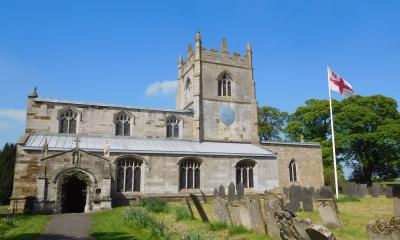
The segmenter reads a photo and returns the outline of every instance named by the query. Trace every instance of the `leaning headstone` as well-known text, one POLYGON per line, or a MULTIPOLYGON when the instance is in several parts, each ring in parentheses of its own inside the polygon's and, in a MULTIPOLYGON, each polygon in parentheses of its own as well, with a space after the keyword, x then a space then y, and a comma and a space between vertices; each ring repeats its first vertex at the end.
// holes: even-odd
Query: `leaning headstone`
POLYGON ((313 211, 313 200, 314 188, 310 187, 310 188, 303 187, 302 190, 302 196, 303 210, 306 211, 313 211))
POLYGON ((370 188, 370 193, 373 198, 375 198, 379 197, 380 193, 380 185, 376 183, 373 183, 371 187, 370 188))
POLYGON ((393 198, 393 187, 391 186, 387 186, 386 189, 386 198, 393 198))
POLYGON ((369 240, 389 240, 400 239, 400 233, 398 228, 387 221, 382 219, 380 219, 372 223, 367 225, 367 229, 368 237, 369 240))
POLYGON ((255 231, 256 232, 264 234, 266 233, 266 227, 264 219, 261 208, 260 200, 258 195, 248 195, 246 201, 247 207, 249 212, 250 218, 251 229, 255 231))
POLYGON ((300 235, 296 230, 291 220, 295 217, 294 213, 292 213, 286 210, 279 209, 275 214, 278 224, 280 228, 280 238, 278 239, 287 240, 296 240, 301 239, 300 235))
POLYGON ((218 196, 221 198, 225 198, 225 187, 222 185, 219 186, 219 191, 218 196))
POLYGON ((311 240, 336 240, 336 238, 332 232, 330 231, 324 226, 320 224, 312 224, 311 227, 306 230, 311 240))
POLYGON ((292 220, 292 223, 295 229, 300 236, 305 240, 312 240, 309 236, 305 229, 307 229, 311 227, 312 223, 311 219, 308 218, 302 219, 298 217, 294 217, 292 220))
POLYGON ((215 198, 219 197, 219 192, 217 188, 214 188, 213 193, 213 197, 215 198))
POLYGON ((196 195, 189 193, 191 194, 189 194, 196 208, 199 213, 200 216, 203 222, 209 222, 207 215, 204 210, 199 200, 196 195))
POLYGON ((239 209, 240 219, 241 225, 248 229, 251 229, 252 227, 251 223, 250 214, 249 210, 245 201, 239 201, 239 209))
POLYGON ((185 196, 185 201, 191 215, 191 217, 194 221, 195 217, 191 206, 190 201, 187 196, 186 198, 185 196))
POLYGON ((240 182, 237 186, 237 199, 239 200, 243 200, 244 198, 244 187, 243 183, 240 182))
POLYGON ((289 211, 293 213, 299 210, 300 206, 301 197, 301 187, 299 186, 292 185, 289 189, 289 203, 286 204, 285 207, 286 210, 289 211))
POLYGON ((358 188, 356 183, 354 182, 346 182, 343 187, 343 192, 346 196, 355 197, 358 195, 358 188))
POLYGON ((284 196, 281 194, 269 191, 265 191, 264 199, 265 221, 267 226, 268 234, 268 235, 274 239, 281 239, 280 234, 280 227, 276 218, 275 215, 277 211, 282 209, 284 204, 284 196))
POLYGON ((207 200, 206 196, 202 190, 200 190, 201 195, 204 203, 208 203, 207 200))
POLYGON ((216 211, 217 217, 218 222, 227 224, 228 226, 232 225, 232 222, 230 214, 228 207, 228 203, 227 200, 223 199, 218 197, 219 198, 214 199, 214 206, 216 211))
POLYGON ((228 202, 230 203, 234 201, 235 201, 235 185, 231 182, 228 187, 228 202))
POLYGON ((394 211, 394 216, 400 217, 400 198, 395 197, 394 199, 393 197, 394 211))
POLYGON ((358 195, 357 193, 358 197, 364 198, 362 197, 365 197, 368 193, 368 189, 367 184, 359 184, 358 187, 358 195))
POLYGON ((317 201, 319 213, 321 219, 323 224, 329 228, 338 228, 340 227, 340 223, 339 219, 338 214, 334 200, 330 199, 318 199, 317 201))

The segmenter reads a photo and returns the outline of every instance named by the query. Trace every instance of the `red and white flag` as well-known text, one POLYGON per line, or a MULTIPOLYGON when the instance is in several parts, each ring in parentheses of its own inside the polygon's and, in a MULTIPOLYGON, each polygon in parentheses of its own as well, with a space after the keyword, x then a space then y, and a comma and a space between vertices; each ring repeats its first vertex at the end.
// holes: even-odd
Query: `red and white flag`
POLYGON ((328 76, 329 86, 330 90, 332 90, 340 93, 345 98, 354 96, 355 94, 351 85, 328 67, 327 66, 328 72, 328 76))

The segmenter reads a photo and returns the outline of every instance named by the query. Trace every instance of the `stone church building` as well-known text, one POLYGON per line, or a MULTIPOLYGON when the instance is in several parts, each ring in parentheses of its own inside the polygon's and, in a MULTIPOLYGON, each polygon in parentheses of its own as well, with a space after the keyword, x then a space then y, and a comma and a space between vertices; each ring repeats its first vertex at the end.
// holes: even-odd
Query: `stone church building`
POLYGON ((248 43, 243 57, 238 52, 228 53, 226 40, 222 41, 221 50, 203 48, 200 36, 197 32, 194 46, 189 44, 185 61, 179 56, 178 65, 178 85, 176 95, 176 109, 159 109, 52 99, 39 97, 35 90, 28 98, 25 134, 18 141, 11 209, 21 211, 28 210, 58 213, 91 211, 134 202, 142 197, 153 196, 174 199, 185 196, 189 193, 212 195, 214 188, 220 185, 227 186, 230 182, 243 183, 246 193, 262 193, 267 189, 288 187, 293 184, 318 188, 324 184, 320 144, 312 143, 261 142, 258 136, 257 109, 251 47, 248 43))

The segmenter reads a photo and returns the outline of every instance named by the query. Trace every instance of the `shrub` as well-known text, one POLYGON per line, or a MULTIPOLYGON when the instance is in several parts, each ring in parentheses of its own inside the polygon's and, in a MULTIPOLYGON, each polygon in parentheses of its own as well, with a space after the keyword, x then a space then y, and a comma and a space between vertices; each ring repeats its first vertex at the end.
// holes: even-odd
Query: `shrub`
POLYGON ((167 240, 171 239, 171 234, 169 229, 167 225, 161 219, 153 218, 152 218, 150 227, 151 233, 150 239, 162 239, 167 240))
POLYGON ((232 226, 228 228, 228 230, 230 235, 234 235, 241 234, 249 232, 249 230, 245 228, 246 227, 239 225, 241 226, 232 226))
POLYGON ((146 198, 141 200, 141 206, 142 206, 146 208, 146 210, 157 213, 163 212, 167 212, 168 210, 168 206, 166 201, 162 199, 158 198, 154 198, 150 197, 151 198, 146 198))
POLYGON ((210 231, 218 231, 224 229, 228 228, 226 227, 228 226, 224 223, 214 222, 216 223, 210 223, 209 226, 210 231))
POLYGON ((133 225, 144 228, 150 226, 151 224, 151 218, 146 212, 141 209, 137 208, 131 208, 126 212, 124 216, 124 220, 126 224, 131 226, 133 225))
POLYGON ((10 229, 14 227, 15 227, 15 220, 11 217, 7 216, 6 218, 0 219, 0 236, 4 235, 6 231, 7 232, 10 229))
POLYGON ((191 220, 192 218, 190 213, 187 208, 181 207, 177 207, 175 211, 176 219, 176 221, 185 220, 191 220))
POLYGON ((337 202, 343 203, 344 202, 359 202, 361 201, 358 197, 354 196, 345 196, 343 197, 339 197, 341 198, 337 199, 337 202))

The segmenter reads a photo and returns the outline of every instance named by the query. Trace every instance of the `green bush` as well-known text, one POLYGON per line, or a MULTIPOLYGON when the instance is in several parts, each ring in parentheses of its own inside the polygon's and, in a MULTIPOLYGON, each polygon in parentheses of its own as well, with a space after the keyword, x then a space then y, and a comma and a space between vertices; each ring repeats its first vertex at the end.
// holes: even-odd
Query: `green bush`
POLYGON ((0 236, 4 235, 8 230, 14 227, 15 227, 15 220, 11 217, 7 216, 6 218, 0 219, 0 236))
POLYGON ((191 220, 192 218, 190 213, 188 209, 183 207, 177 207, 175 211, 176 219, 176 221, 185 220, 191 220))
POLYGON ((214 222, 216 223, 210 223, 209 226, 210 231, 218 231, 224 229, 228 228, 226 227, 228 226, 224 223, 214 222))
POLYGON ((166 201, 164 200, 163 199, 150 197, 151 198, 145 198, 141 200, 141 206, 146 208, 146 210, 157 213, 164 212, 168 212, 168 206, 166 201))
POLYGON ((341 203, 346 202, 358 202, 362 201, 357 197, 353 196, 345 196, 343 197, 339 197, 339 199, 337 199, 337 202, 341 203))
POLYGON ((132 226, 132 225, 144 228, 150 226, 151 224, 151 218, 144 210, 137 208, 131 208, 126 212, 124 216, 124 220, 126 224, 132 226))
POLYGON ((241 226, 232 226, 228 228, 228 230, 230 235, 235 235, 239 234, 248 233, 249 231, 249 230, 245 228, 246 227, 239 225, 241 226))

